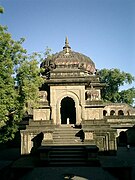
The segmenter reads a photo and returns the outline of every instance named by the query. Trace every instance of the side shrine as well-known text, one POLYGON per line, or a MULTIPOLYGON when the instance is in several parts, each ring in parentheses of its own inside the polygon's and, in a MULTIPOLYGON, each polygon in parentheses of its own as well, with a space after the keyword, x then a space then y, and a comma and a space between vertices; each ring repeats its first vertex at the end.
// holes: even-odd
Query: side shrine
POLYGON ((88 57, 80 53, 72 51, 67 39, 66 37, 64 49, 58 53, 54 54, 51 58, 49 57, 45 59, 41 66, 44 70, 42 76, 44 79, 44 83, 40 91, 39 107, 37 109, 33 109, 33 119, 30 120, 25 130, 21 130, 21 154, 28 154, 30 153, 40 146, 59 146, 63 145, 82 146, 93 145, 98 147, 100 151, 117 151, 117 143, 132 143, 131 132, 135 122, 135 109, 126 104, 110 103, 103 103, 101 95, 101 89, 106 85, 99 81, 99 75, 96 70, 94 62, 88 57), (124 138, 126 133, 126 138, 124 138))

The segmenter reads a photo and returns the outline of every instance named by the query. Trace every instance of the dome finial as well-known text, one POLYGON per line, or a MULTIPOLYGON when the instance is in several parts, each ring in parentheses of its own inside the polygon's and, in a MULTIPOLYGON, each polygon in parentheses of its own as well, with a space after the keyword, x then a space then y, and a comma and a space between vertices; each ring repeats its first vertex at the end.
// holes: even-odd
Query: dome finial
POLYGON ((65 42, 65 46, 62 48, 67 50, 65 51, 68 52, 70 51, 68 50, 72 48, 69 46, 68 37, 66 36, 65 42))
POLYGON ((65 46, 69 46, 68 37, 66 36, 65 42, 65 46))

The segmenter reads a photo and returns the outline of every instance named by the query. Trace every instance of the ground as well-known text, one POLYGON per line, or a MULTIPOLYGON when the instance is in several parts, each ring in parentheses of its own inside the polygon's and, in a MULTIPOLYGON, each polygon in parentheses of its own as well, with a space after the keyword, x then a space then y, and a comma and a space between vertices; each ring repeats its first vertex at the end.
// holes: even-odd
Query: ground
POLYGON ((116 156, 99 156, 101 166, 97 167, 92 167, 76 166, 70 167, 72 166, 64 167, 34 167, 33 164, 33 159, 30 157, 21 157, 20 154, 20 149, 16 148, 12 148, 2 149, 0 151, 0 175, 2 180, 5 179, 10 179, 35 180, 39 180, 37 179, 44 180, 60 180, 64 179, 85 180, 117 180, 134 180, 135 174, 135 147, 130 147, 130 150, 125 147, 119 147, 116 156), (24 170, 19 171, 19 165, 20 167, 24 166, 24 170), (14 170, 16 175, 14 178, 14 170), (18 165, 18 170, 14 167, 17 167, 18 165))

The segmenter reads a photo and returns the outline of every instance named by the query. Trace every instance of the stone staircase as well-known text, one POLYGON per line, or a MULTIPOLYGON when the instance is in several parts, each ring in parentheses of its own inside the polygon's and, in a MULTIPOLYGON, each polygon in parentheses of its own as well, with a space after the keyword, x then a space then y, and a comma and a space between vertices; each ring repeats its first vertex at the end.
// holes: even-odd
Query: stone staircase
POLYGON ((85 145, 82 141, 83 134, 83 130, 79 128, 74 128, 71 124, 69 125, 63 125, 55 127, 53 134, 53 142, 49 144, 42 144, 42 146, 38 149, 39 151, 40 156, 41 164, 46 165, 54 166, 59 165, 66 165, 64 166, 73 165, 92 165, 97 166, 99 163, 97 156, 98 149, 95 145, 93 146, 89 145, 85 145))
POLYGON ((71 127, 71 124, 70 126, 66 125, 61 125, 60 127, 56 127, 53 133, 53 144, 60 145, 78 145, 82 144, 82 140, 80 136, 82 132, 82 130, 78 128, 75 128, 71 127))
POLYGON ((78 165, 76 164, 82 165, 86 163, 87 155, 84 150, 84 147, 72 146, 56 146, 54 147, 53 148, 51 152, 50 150, 49 156, 49 160, 50 160, 49 164, 52 165, 58 164, 65 165, 78 165))
POLYGON ((40 152, 40 156, 41 164, 43 166, 49 165, 52 166, 73 166, 78 166, 76 165, 83 166, 87 166, 85 165, 92 166, 99 166, 99 164, 100 164, 97 156, 98 150, 99 149, 95 146, 85 145, 57 145, 59 146, 53 145, 55 146, 48 146, 40 147, 39 152, 40 152))

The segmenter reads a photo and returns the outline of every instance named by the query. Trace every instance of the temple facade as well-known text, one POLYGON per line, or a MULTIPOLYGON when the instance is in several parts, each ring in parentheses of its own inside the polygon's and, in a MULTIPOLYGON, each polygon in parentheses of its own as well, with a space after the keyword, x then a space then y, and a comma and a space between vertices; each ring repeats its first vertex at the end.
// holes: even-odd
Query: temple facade
POLYGON ((53 145, 53 146, 62 144, 67 145, 71 144, 76 146, 80 144, 85 146, 86 145, 96 145, 100 151, 106 151, 117 150, 117 145, 119 138, 121 132, 125 132, 128 137, 128 129, 133 127, 135 122, 135 109, 126 104, 104 103, 101 96, 101 89, 106 85, 99 81, 99 75, 96 69, 94 62, 88 57, 80 53, 72 51, 67 38, 66 37, 65 44, 63 50, 55 54, 51 57, 46 58, 42 64, 40 65, 43 70, 42 76, 44 79, 44 83, 42 87, 39 92, 39 104, 38 108, 34 109, 32 114, 33 118, 29 122, 25 130, 21 130, 21 154, 29 154, 33 148, 39 147, 39 143, 42 146, 53 145), (37 137, 42 137, 38 139, 40 140, 35 140, 37 137))

